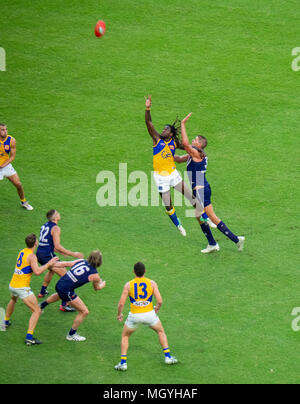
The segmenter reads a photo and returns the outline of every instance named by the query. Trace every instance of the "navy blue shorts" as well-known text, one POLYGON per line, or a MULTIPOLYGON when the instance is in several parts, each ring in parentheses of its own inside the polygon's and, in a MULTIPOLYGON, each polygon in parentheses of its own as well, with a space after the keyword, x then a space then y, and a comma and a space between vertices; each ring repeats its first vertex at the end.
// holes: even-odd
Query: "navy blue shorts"
POLYGON ((44 265, 48 263, 46 262, 49 262, 53 257, 57 257, 56 256, 55 254, 45 256, 38 254, 37 253, 37 257, 39 264, 43 266, 44 265))
POLYGON ((211 190, 210 185, 205 185, 204 187, 196 190, 193 190, 193 193, 194 197, 198 199, 204 207, 204 208, 210 205, 211 203, 211 190))
POLYGON ((58 283, 56 285, 56 291, 63 302, 64 301, 72 301, 76 299, 78 297, 74 291, 74 289, 65 288, 62 283, 60 284, 59 280, 58 283))

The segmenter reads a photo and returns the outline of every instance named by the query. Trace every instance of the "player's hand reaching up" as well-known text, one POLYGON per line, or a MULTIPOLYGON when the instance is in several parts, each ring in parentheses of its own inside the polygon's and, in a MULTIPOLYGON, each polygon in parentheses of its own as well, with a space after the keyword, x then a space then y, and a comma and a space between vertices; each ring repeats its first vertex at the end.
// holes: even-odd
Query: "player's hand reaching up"
POLYGON ((146 108, 149 108, 150 109, 152 104, 151 95, 149 95, 146 97, 146 96, 144 97, 146 101, 146 108))
POLYGON ((191 116, 192 114, 192 112, 188 114, 181 122, 181 124, 185 124, 191 116))

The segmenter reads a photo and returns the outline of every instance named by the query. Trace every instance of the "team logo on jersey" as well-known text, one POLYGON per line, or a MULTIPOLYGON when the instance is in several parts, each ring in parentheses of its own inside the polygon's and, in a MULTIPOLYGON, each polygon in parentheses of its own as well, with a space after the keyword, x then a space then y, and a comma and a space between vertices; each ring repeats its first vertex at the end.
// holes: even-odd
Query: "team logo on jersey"
POLYGON ((175 147, 171 145, 168 147, 172 150, 176 149, 175 148, 175 147))
POLYGON ((171 158, 172 156, 172 154, 165 151, 164 150, 161 154, 161 157, 164 159, 171 158))
POLYGON ((10 148, 10 146, 8 145, 6 145, 4 146, 5 150, 9 150, 10 148))
POLYGON ((139 307, 145 307, 149 305, 151 303, 148 301, 142 301, 138 302, 134 302, 133 305, 139 307))

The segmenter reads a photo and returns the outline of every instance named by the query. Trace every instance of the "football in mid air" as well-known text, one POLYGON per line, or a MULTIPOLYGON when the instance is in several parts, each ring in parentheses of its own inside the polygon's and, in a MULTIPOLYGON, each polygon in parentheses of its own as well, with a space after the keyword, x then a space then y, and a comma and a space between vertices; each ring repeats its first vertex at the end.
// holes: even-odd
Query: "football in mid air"
POLYGON ((95 35, 98 37, 102 37, 105 33, 106 29, 106 25, 104 21, 100 20, 101 21, 98 21, 95 27, 95 35))

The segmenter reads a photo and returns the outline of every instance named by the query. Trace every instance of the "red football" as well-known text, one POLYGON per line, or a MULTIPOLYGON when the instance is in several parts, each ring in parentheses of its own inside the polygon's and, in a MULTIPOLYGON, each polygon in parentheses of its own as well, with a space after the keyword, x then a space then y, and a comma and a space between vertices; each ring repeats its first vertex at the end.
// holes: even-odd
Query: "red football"
POLYGON ((95 27, 95 35, 98 37, 102 37, 105 33, 106 29, 106 25, 104 21, 100 20, 101 21, 98 21, 95 27))

